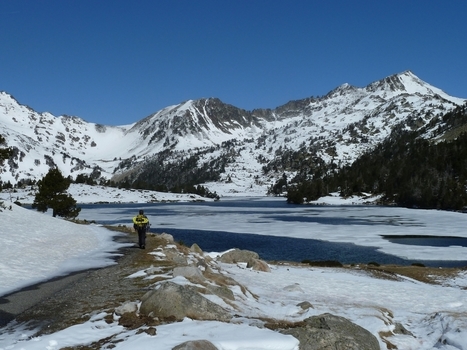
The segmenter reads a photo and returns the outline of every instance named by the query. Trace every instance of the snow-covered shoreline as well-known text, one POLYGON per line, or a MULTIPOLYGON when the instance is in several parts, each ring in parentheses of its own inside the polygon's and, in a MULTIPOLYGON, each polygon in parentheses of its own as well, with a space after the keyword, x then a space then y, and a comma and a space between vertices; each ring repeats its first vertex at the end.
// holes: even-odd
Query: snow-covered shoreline
MULTIPOLYGON (((213 199, 203 197, 193 194, 185 194, 161 192, 147 190, 125 189, 96 185, 92 186, 84 184, 71 184, 67 192, 80 204, 109 203, 140 203, 163 202, 175 202, 212 201, 213 199)), ((17 201, 22 204, 32 204, 35 196, 35 189, 30 186, 25 187, 27 188, 6 190, 0 191, 0 201, 13 202, 17 201)))
MULTIPOLYGON (((242 265, 220 264, 222 271, 248 288, 255 297, 243 297, 233 288, 237 305, 247 317, 243 320, 267 317, 280 320, 299 320, 305 317, 327 312, 345 317, 368 330, 378 338, 382 349, 388 349, 387 344, 382 341, 379 334, 393 331, 393 325, 400 323, 413 335, 397 334, 391 336, 391 343, 402 349, 422 350, 427 349, 467 349, 467 271, 460 269, 458 274, 435 285, 400 277, 394 280, 374 278, 363 271, 284 265, 270 265, 271 273, 254 271, 242 265), (297 303, 308 300, 314 306, 305 312, 297 308, 297 303)), ((96 225, 79 225, 17 206, 6 200, 0 214, 4 230, 1 235, 0 255, 4 257, 0 263, 1 294, 56 276, 87 268, 115 263, 112 258, 118 246, 112 239, 115 233, 96 225)), ((86 344, 108 337, 121 340, 117 345, 116 349, 153 348, 157 344, 159 349, 171 349, 175 345, 204 334, 222 350, 266 349, 297 350, 297 343, 283 338, 272 342, 270 332, 251 322, 234 324, 211 321, 198 321, 186 319, 182 322, 158 326, 156 337, 123 328, 116 322, 109 324, 103 320, 107 313, 96 310, 88 321, 51 334, 35 337, 33 332, 20 325, 10 326, 8 331, 0 331, 0 350, 13 349, 55 349, 86 344), (241 332, 245 335, 240 339, 229 336, 233 332, 241 332)), ((439 212, 411 211, 416 222, 431 219, 435 224, 430 229, 437 230, 436 225, 443 225, 460 234, 464 221, 464 214, 448 215, 439 212)), ((151 267, 147 266, 137 275, 151 282, 151 267)), ((240 230, 243 225, 256 225, 260 223, 246 222, 242 225, 238 215, 231 224, 240 230)), ((165 277, 177 283, 189 283, 185 279, 165 274, 165 277)), ((143 251, 157 259, 161 257, 161 251, 143 251)), ((143 203, 141 198, 129 197, 122 200, 128 203, 133 201, 143 203)), ((362 239, 373 239, 369 231, 360 233, 362 239)), ((212 220, 203 206, 205 220, 212 220)), ((342 236, 355 232, 355 228, 351 227, 342 236)), ((193 222, 192 215, 187 215, 186 222, 193 222)), ((273 225, 262 218, 261 223, 269 226, 273 225)), ((178 216, 178 225, 185 225, 178 216)), ((324 230, 323 234, 329 236, 331 231, 324 230)), ((100 197, 95 187, 96 196, 94 200, 100 197)))
MULTIPOLYGON (((143 331, 151 327, 143 325, 135 329, 123 327, 118 321, 120 317, 110 311, 98 310, 83 316, 86 321, 50 334, 35 336, 35 329, 30 329, 24 324, 11 324, 0 332, 0 349, 51 350, 88 344, 106 339, 119 349, 154 349, 169 350, 181 343, 192 340, 207 339, 220 350, 298 350, 298 343, 296 339, 272 331, 264 327, 264 320, 294 322, 325 313, 341 316, 366 329, 378 339, 381 349, 391 349, 390 344, 400 349, 426 350, 437 349, 450 350, 454 348, 465 350, 467 342, 467 299, 464 292, 467 287, 467 271, 460 270, 454 277, 439 280, 439 284, 430 284, 395 275, 390 278, 383 278, 368 273, 365 269, 353 268, 331 268, 311 267, 300 264, 269 264, 270 272, 262 272, 247 268, 245 263, 229 264, 215 261, 221 253, 188 253, 186 258, 194 263, 209 256, 211 268, 235 282, 230 288, 235 298, 228 304, 216 295, 202 294, 208 299, 236 315, 231 322, 203 321, 186 318, 180 322, 157 325, 155 336, 143 331), (395 330, 396 325, 401 325, 405 331, 401 333, 395 330), (299 305, 307 301, 310 307, 304 309, 299 305)), ((141 296, 149 289, 155 288, 165 280, 185 286, 203 287, 188 279, 157 267, 157 261, 163 261, 178 248, 170 242, 167 246, 140 252, 153 257, 153 263, 128 276, 129 279, 145 283, 148 287, 141 291, 141 296)), ((139 305, 140 300, 128 300, 139 305)))
POLYGON ((5 209, 1 209, 0 215, 2 219, 1 250, 0 274, 1 278, 0 296, 30 285, 58 276, 66 275, 76 271, 107 266, 115 263, 113 258, 121 245, 112 239, 117 234, 97 225, 80 225, 58 218, 54 218, 13 204, 5 209))

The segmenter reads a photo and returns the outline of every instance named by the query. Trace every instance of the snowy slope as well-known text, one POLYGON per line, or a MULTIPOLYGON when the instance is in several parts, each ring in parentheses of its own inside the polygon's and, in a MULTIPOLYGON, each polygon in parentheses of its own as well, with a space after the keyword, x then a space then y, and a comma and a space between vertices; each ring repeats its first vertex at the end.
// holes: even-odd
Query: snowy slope
POLYGON ((0 286, 0 296, 14 290, 55 277, 90 268, 107 266, 115 263, 111 258, 115 255, 114 251, 120 246, 111 239, 115 234, 101 227, 93 225, 79 225, 60 219, 56 219, 44 214, 15 205, 0 205, 0 216, 2 221, 1 248, 0 274, 2 282, 0 286), (37 262, 42 259, 41 264, 37 262))
POLYGON ((290 102, 275 109, 246 111, 224 103, 216 98, 186 101, 181 104, 167 107, 133 124, 120 126, 105 126, 87 122, 77 117, 62 116, 56 117, 48 113, 39 113, 19 103, 7 93, 0 93, 0 134, 4 135, 8 145, 15 149, 15 156, 3 165, 1 181, 14 183, 24 179, 40 179, 52 165, 58 166, 64 175, 91 174, 97 179, 123 179, 128 176, 135 178, 155 155, 165 154, 160 162, 177 163, 182 159, 194 156, 198 157, 198 167, 223 159, 226 164, 219 182, 205 184, 212 188, 216 187, 219 194, 248 193, 265 193, 268 186, 284 173, 282 169, 264 171, 264 166, 273 163, 289 151, 301 150, 327 162, 348 163, 383 140, 397 126, 412 128, 416 119, 418 125, 423 125, 441 116, 467 100, 449 96, 441 90, 421 80, 409 70, 380 80, 360 89, 345 83, 324 96, 290 102))
MULTIPOLYGON (((181 201, 185 202, 198 201, 213 201, 213 199, 206 198, 193 194, 185 194, 161 192, 148 190, 122 189, 98 185, 92 186, 84 184, 76 184, 72 183, 67 191, 76 200, 78 204, 113 203, 143 203, 166 202, 176 202, 181 201)), ((8 189, 0 190, 0 201, 14 202, 17 201, 23 204, 33 204, 37 189, 34 185, 26 188, 10 190, 8 189)))

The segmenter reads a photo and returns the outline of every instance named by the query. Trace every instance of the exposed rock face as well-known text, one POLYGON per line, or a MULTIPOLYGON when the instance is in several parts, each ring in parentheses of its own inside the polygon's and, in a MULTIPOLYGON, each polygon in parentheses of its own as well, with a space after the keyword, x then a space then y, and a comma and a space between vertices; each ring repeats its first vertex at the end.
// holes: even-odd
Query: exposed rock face
POLYGON ((171 350, 219 350, 212 343, 206 340, 197 340, 195 341, 188 341, 176 346, 171 350))
POLYGON ((345 318, 326 313, 318 316, 314 316, 306 319, 297 327, 284 330, 280 333, 292 335, 300 341, 299 350, 380 350, 380 346, 378 341, 375 336, 363 328, 351 322, 345 318))
POLYGON ((252 259, 259 259, 259 255, 255 252, 247 250, 234 249, 222 255, 219 259, 221 262, 226 263, 234 263, 243 262, 247 263, 252 259))
POLYGON ((143 296, 140 308, 140 313, 163 319, 169 319, 182 320, 186 317, 198 320, 216 320, 225 322, 231 320, 231 315, 220 306, 205 298, 192 288, 176 284, 172 282, 166 282, 159 285, 157 289, 148 292, 143 296))

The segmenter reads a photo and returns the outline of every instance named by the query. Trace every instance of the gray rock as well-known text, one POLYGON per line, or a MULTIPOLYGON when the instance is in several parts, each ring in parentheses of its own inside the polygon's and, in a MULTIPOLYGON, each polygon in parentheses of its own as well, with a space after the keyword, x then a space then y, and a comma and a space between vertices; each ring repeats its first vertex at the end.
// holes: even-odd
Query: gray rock
POLYGON ((291 335, 298 339, 300 343, 299 350, 380 350, 379 342, 375 336, 365 329, 355 324, 343 317, 332 315, 327 313, 320 315, 311 317, 306 319, 297 327, 281 330, 280 333, 291 335))
POLYGON ((201 282, 205 280, 205 278, 202 273, 200 269, 194 266, 183 266, 179 267, 175 267, 173 270, 173 275, 174 277, 178 276, 182 276, 190 280, 191 281, 197 282, 201 282))
POLYGON ((200 255, 203 255, 203 251, 202 250, 198 245, 199 244, 194 243, 190 248, 190 251, 194 253, 196 253, 200 255))
POLYGON ((164 253, 166 256, 167 260, 171 261, 175 264, 181 266, 187 266, 188 264, 186 256, 181 253, 176 249, 166 249, 165 248, 164 253))
POLYGON ((233 292, 232 291, 232 290, 225 286, 220 286, 208 285, 206 288, 209 292, 222 298, 223 299, 232 300, 230 301, 235 301, 235 297, 233 292))
POLYGON ((174 239, 172 235, 167 233, 161 233, 159 237, 169 242, 174 242, 174 239))
POLYGON ((216 320, 225 322, 230 320, 232 316, 224 309, 220 306, 212 302, 204 297, 195 290, 187 286, 182 286, 169 281, 159 285, 157 289, 148 292, 143 296, 140 308, 140 313, 146 315, 163 319, 169 319, 182 320, 186 317, 199 320, 216 320))
POLYGON ((193 341, 188 341, 178 345, 171 350, 219 350, 212 343, 206 340, 197 340, 193 341))
POLYGON ((150 327, 146 329, 141 330, 145 333, 151 336, 155 336, 157 333, 157 332, 156 328, 152 327, 150 327))
POLYGON ((398 323, 396 323, 393 332, 394 334, 398 334, 409 335, 413 336, 413 334, 405 328, 402 324, 398 323))
POLYGON ((269 265, 264 261, 259 259, 253 258, 249 260, 247 264, 247 268, 251 268, 252 270, 265 272, 269 272, 271 271, 269 265))
POLYGON ((306 301, 299 303, 296 305, 300 307, 304 310, 308 310, 307 309, 313 308, 313 306, 310 302, 306 301))
POLYGON ((115 314, 119 316, 120 316, 126 313, 133 313, 137 311, 138 310, 138 306, 136 302, 125 302, 124 304, 120 306, 115 309, 115 314))
POLYGON ((244 250, 234 249, 222 255, 219 260, 224 263, 234 263, 243 262, 247 263, 252 259, 259 259, 259 255, 255 252, 247 250, 244 250))

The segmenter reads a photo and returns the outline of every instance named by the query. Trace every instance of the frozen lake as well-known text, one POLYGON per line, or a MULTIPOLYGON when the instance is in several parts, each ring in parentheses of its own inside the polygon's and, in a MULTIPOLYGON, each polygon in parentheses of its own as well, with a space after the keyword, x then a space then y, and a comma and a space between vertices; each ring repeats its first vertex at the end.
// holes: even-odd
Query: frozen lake
POLYGON ((283 198, 251 199, 232 198, 214 202, 184 203, 118 204, 81 205, 80 218, 108 225, 131 225, 131 218, 142 208, 151 220, 151 232, 172 234, 176 240, 189 245, 196 243, 205 251, 222 251, 232 248, 248 249, 258 252, 262 259, 299 261, 306 260, 336 260, 342 263, 361 263, 376 262, 382 264, 391 263, 409 265, 416 262, 431 266, 467 266, 467 253, 466 214, 432 210, 417 210, 401 208, 353 205, 311 206, 288 205, 283 198))

